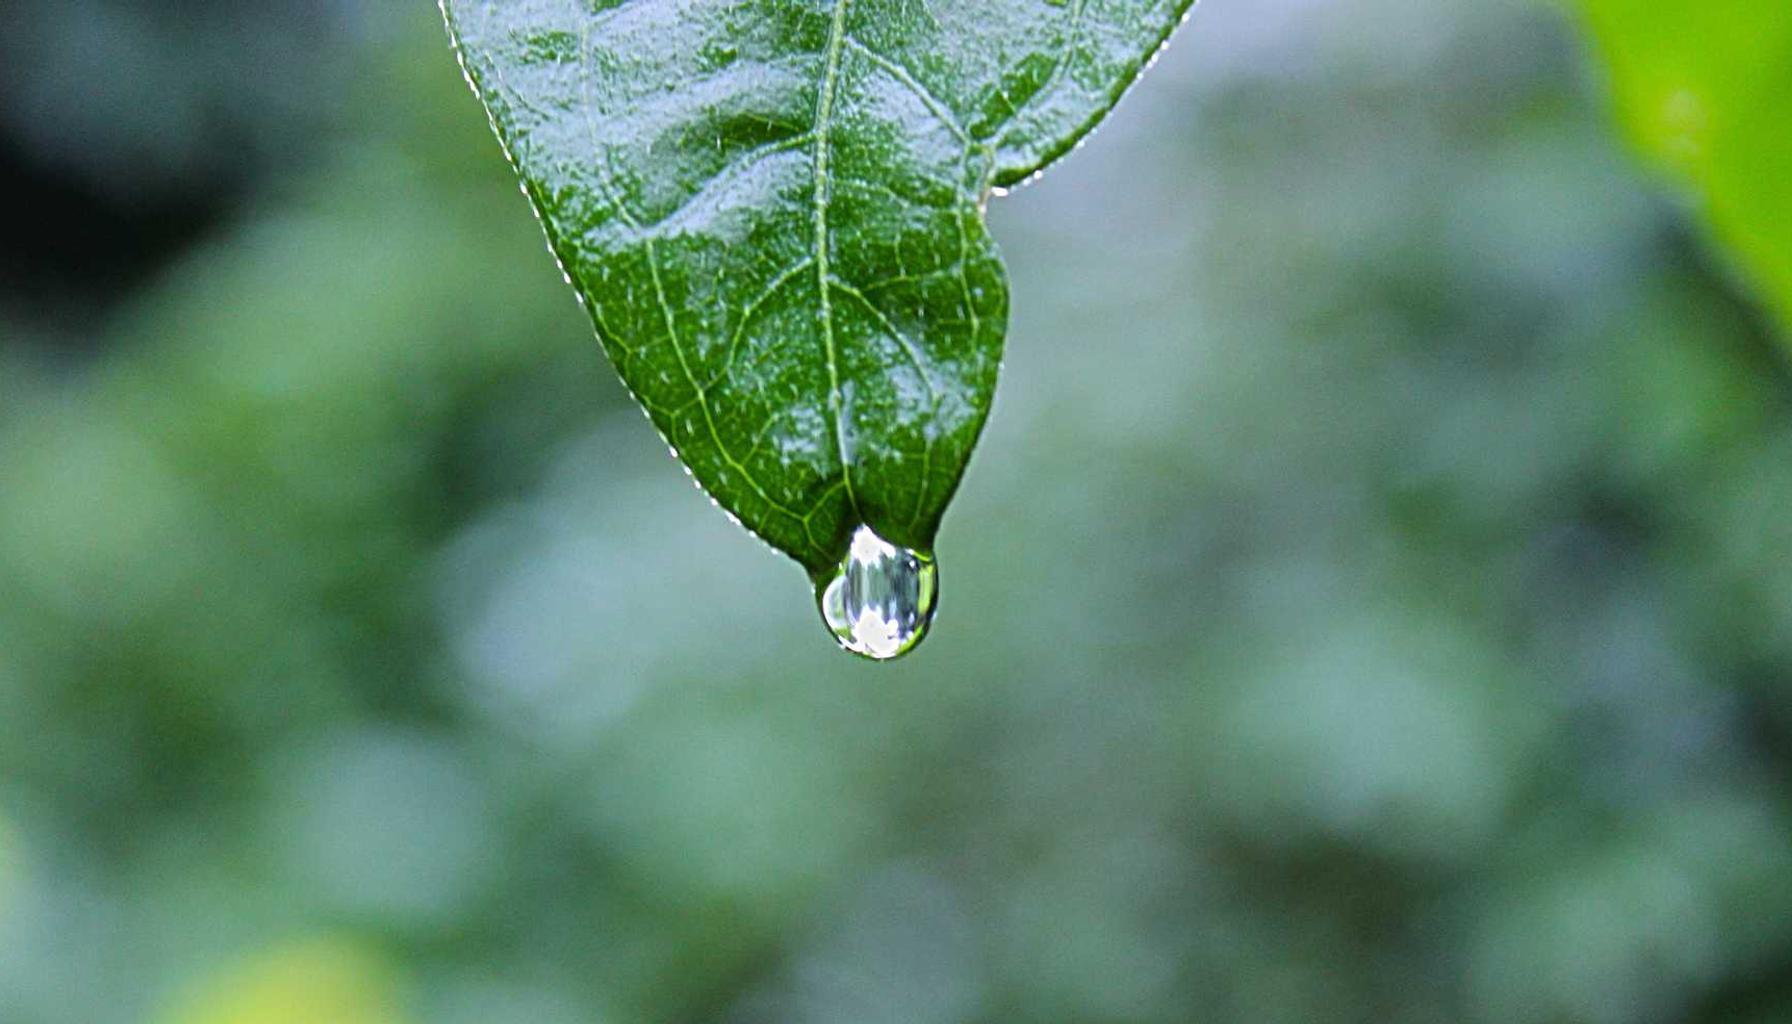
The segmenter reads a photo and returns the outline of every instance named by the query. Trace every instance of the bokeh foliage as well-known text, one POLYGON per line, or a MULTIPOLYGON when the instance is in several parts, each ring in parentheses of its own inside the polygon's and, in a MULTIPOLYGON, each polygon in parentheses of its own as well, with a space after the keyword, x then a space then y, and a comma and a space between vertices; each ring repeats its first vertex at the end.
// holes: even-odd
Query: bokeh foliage
POLYGON ((862 1022, 1779 1021, 1792 1014, 1792 516, 1792 415, 1785 358, 1680 208, 1631 163, 1556 12, 1516 5, 1350 2, 1211 5, 1088 149, 990 210, 1016 288, 1004 396, 941 544, 943 615, 928 648, 895 667, 852 663, 822 635, 801 572, 756 546, 701 500, 611 377, 447 57, 433 10, 397 8, 344 36, 361 70, 317 103, 320 123, 197 245, 103 308, 50 317, 24 293, 0 294, 0 1020, 22 1024, 283 1024, 295 1012, 359 1022, 862 1022))

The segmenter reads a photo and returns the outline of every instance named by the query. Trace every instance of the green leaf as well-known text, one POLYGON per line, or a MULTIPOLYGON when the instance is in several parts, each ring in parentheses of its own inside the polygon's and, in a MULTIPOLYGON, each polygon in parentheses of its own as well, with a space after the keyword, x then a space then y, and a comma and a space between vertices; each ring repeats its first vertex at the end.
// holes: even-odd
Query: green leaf
POLYGON ((1714 233, 1738 259, 1744 274, 1778 316, 1785 337, 1792 341, 1792 4, 1784 0, 1706 0, 1667 4, 1646 0, 1580 0, 1585 20, 1609 69, 1610 87, 1621 121, 1637 146, 1692 184, 1714 233))
POLYGON ((981 214, 990 190, 1023 180, 1069 149, 1105 115, 1182 18, 1192 0, 444 0, 444 13, 466 71, 615 367, 700 485, 747 527, 818 575, 835 567, 859 523, 901 546, 928 551, 991 406, 1009 310, 1005 271, 981 214))

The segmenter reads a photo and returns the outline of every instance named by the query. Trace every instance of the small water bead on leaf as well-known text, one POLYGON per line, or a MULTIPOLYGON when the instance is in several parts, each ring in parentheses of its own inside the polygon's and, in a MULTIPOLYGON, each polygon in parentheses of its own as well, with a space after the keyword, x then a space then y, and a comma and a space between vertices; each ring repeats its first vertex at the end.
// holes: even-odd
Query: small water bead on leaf
POLYGON ((937 605, 938 569, 932 556, 893 545, 863 525, 854 534, 847 554, 834 575, 819 589, 818 600, 824 621, 842 648, 873 660, 890 660, 910 651, 925 637, 937 605))

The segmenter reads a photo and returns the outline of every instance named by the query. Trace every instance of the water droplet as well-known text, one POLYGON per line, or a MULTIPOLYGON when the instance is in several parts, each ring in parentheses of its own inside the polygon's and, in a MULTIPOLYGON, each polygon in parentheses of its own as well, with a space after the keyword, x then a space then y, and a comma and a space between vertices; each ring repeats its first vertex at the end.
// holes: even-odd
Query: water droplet
POLYGON ((835 575, 818 591, 818 601, 824 621, 842 648, 874 660, 889 660, 910 651, 924 638, 937 606, 938 571, 932 556, 890 544, 864 525, 853 534, 848 552, 835 575))

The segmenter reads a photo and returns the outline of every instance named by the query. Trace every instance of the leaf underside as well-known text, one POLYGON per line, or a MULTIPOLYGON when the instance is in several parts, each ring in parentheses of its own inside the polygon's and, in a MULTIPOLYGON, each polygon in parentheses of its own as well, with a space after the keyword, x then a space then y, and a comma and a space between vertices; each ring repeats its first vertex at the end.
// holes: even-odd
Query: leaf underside
POLYGON ((1009 294, 1003 266, 981 215, 991 189, 1023 180, 1069 149, 1105 115, 1186 13, 1188 0, 443 0, 444 14, 464 66, 610 358, 631 391, 702 487, 742 524, 816 574, 831 570, 860 523, 902 546, 928 551, 992 403, 1006 326, 1009 294))

